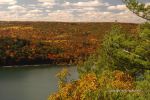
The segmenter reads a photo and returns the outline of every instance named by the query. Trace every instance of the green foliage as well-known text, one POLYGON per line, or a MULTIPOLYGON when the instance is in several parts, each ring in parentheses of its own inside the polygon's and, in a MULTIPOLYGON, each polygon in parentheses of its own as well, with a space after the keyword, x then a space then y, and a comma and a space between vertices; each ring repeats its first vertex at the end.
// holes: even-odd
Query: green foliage
POLYGON ((123 0, 123 1, 127 6, 130 10, 138 16, 148 20, 150 20, 150 5, 147 5, 143 3, 140 3, 136 0, 123 0))
POLYGON ((113 26, 110 32, 107 33, 104 37, 104 39, 102 43, 102 46, 99 47, 96 54, 90 56, 86 61, 79 64, 78 70, 80 75, 86 74, 90 72, 93 72, 97 74, 95 75, 100 75, 100 73, 104 70, 108 69, 115 70, 121 70, 127 72, 131 74, 135 77, 139 75, 140 73, 142 74, 145 70, 149 70, 150 68, 150 36, 149 38, 150 30, 150 24, 148 23, 144 23, 146 24, 143 24, 139 27, 140 29, 139 33, 135 35, 136 34, 127 33, 124 31, 122 31, 122 29, 120 26, 116 25, 113 26))
POLYGON ((98 58, 96 54, 93 54, 89 56, 86 60, 86 61, 83 62, 83 61, 78 64, 78 69, 77 67, 79 75, 81 76, 92 72, 95 72, 96 68, 97 60, 98 58))
POLYGON ((146 27, 147 28, 141 29, 141 32, 137 35, 139 36, 133 36, 130 34, 124 33, 126 32, 121 31, 121 28, 117 26, 114 26, 111 31, 111 32, 106 35, 102 44, 102 58, 107 67, 109 67, 114 70, 116 69, 119 70, 126 71, 130 73, 139 72, 141 71, 150 69, 150 57, 149 59, 150 51, 150 39, 148 33, 150 33, 150 29, 146 27))

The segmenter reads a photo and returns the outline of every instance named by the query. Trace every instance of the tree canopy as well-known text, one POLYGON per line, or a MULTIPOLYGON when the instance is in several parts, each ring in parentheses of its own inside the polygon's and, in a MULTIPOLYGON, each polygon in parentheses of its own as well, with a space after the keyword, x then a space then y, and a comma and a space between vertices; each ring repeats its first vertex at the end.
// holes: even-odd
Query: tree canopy
POLYGON ((150 20, 150 5, 149 5, 145 3, 146 4, 142 3, 141 3, 136 0, 123 0, 123 1, 129 9, 130 10, 138 16, 143 18, 147 20, 150 20))

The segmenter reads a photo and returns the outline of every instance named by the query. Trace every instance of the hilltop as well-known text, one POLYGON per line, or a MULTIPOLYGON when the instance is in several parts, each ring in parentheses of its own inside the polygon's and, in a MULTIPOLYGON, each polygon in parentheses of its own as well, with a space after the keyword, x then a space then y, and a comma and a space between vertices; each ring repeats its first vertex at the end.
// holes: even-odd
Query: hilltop
POLYGON ((123 29, 124 30, 128 33, 132 34, 137 32, 138 24, 126 23, 76 23, 56 22, 0 22, 0 64, 3 65, 11 65, 22 64, 20 65, 29 64, 41 64, 45 63, 52 64, 75 64, 80 60, 84 60, 90 55, 94 53, 102 40, 104 35, 105 34, 111 30, 112 25, 117 24, 121 25, 123 29))

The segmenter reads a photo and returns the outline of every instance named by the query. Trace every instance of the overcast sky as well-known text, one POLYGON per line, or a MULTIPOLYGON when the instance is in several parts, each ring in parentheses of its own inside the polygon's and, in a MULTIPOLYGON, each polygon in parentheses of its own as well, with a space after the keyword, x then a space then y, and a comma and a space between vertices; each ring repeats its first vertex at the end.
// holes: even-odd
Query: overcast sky
MULTIPOLYGON (((144 19, 138 17, 128 10, 124 4, 123 5, 122 0, 0 0, 0 20, 4 21, 55 21, 74 22, 86 21, 91 22, 110 22, 117 20, 120 22, 136 22, 136 23, 140 22, 144 22, 146 20, 142 20, 144 19)), ((150 0, 142 0, 140 1, 144 1, 148 4, 150 4, 150 0)))

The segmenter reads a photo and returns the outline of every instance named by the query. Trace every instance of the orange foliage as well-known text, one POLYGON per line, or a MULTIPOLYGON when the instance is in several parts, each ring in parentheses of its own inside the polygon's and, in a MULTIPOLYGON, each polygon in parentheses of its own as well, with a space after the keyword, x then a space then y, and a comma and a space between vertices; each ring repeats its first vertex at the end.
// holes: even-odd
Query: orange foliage
POLYGON ((115 78, 113 82, 112 81, 112 86, 119 89, 133 89, 134 85, 133 82, 133 78, 128 74, 121 71, 114 71, 114 77, 115 75, 114 79, 115 78))
POLYGON ((82 77, 78 80, 71 83, 67 83, 62 86, 64 87, 59 88, 59 90, 58 92, 51 95, 48 100, 92 100, 92 95, 86 95, 89 93, 94 93, 100 95, 101 95, 102 92, 114 89, 123 89, 121 90, 133 89, 134 87, 133 81, 132 77, 128 74, 125 73, 121 71, 114 71, 113 74, 109 73, 107 73, 103 75, 100 77, 98 77, 93 73, 86 74, 86 75, 82 77), (112 78, 109 77, 111 76, 112 78))

